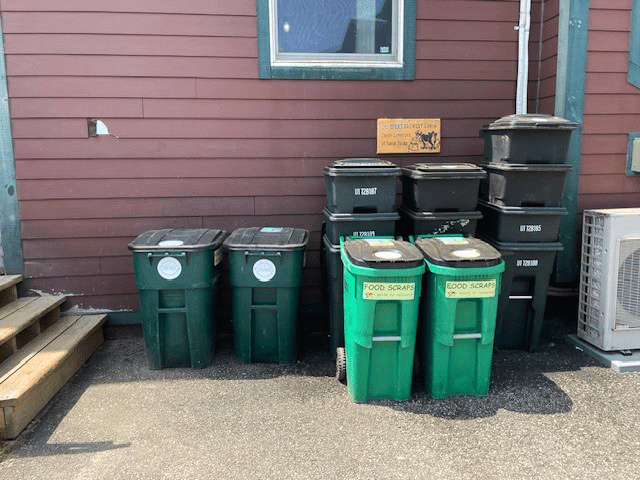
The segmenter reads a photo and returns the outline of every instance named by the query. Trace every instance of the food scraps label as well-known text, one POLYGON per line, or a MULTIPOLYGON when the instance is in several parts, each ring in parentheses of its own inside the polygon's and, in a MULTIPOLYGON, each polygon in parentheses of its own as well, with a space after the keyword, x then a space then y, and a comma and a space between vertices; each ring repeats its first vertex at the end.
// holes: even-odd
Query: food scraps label
POLYGON ((497 283, 495 279, 493 280, 459 281, 447 281, 445 287, 445 298, 490 298, 495 296, 497 283))
POLYGON ((441 119, 389 119, 383 118, 377 120, 377 154, 392 153, 439 153, 441 145, 440 127, 441 123, 441 119))
POLYGON ((415 283, 393 283, 371 282, 363 282, 363 299, 368 300, 413 300, 415 297, 415 283))

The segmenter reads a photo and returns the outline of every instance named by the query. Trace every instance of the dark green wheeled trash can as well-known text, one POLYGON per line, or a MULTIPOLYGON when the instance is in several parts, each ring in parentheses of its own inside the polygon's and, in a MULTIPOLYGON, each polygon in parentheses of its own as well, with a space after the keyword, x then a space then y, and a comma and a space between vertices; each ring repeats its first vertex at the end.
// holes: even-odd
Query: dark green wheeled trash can
POLYGON ((309 231, 304 229, 277 227, 254 227, 235 230, 224 242, 224 248, 228 251, 230 268, 229 278, 233 293, 233 320, 236 356, 246 363, 255 362, 289 364, 294 363, 297 357, 298 345, 298 328, 297 315, 306 248, 309 238, 309 231))
POLYGON ((215 299, 217 292, 217 283, 220 273, 221 247, 226 234, 225 230, 209 229, 188 229, 182 230, 164 229, 145 232, 128 245, 133 254, 136 285, 139 292, 143 334, 150 368, 179 367, 203 368, 210 365, 214 351, 216 331, 215 310, 215 299))
POLYGON ((490 245, 473 237, 453 236, 436 236, 431 238, 419 238, 414 242, 424 255, 426 266, 420 323, 422 332, 418 339, 418 345, 422 355, 426 390, 434 399, 460 395, 484 396, 488 393, 501 277, 505 266, 498 251, 490 245))

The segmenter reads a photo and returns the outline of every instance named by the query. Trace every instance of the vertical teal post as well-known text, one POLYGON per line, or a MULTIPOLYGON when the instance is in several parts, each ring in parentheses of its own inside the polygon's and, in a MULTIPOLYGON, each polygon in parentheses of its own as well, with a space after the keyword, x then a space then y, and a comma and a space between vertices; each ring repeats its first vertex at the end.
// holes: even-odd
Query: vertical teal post
POLYGON ((558 253, 556 265, 553 277, 556 283, 575 283, 579 280, 580 258, 580 238, 578 234, 578 198, 580 166, 580 154, 584 105, 589 19, 589 0, 560 0, 560 10, 558 32, 557 80, 556 89, 555 114, 579 124, 579 128, 573 132, 570 142, 567 161, 572 167, 566 178, 564 195, 562 204, 570 213, 563 218, 560 228, 559 238, 565 249, 558 253))
POLYGON ((14 274, 24 274, 24 264, 20 232, 20 225, 13 145, 7 83, 3 31, 0 21, 0 272, 4 263, 4 272, 14 274))

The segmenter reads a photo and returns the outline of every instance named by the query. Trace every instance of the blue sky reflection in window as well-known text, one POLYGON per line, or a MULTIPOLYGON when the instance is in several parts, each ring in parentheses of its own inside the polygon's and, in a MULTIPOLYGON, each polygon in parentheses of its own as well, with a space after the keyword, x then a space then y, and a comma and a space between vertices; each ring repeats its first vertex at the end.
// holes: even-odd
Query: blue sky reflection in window
POLYGON ((284 53, 319 53, 392 54, 392 0, 277 0, 278 22, 278 51, 284 53))

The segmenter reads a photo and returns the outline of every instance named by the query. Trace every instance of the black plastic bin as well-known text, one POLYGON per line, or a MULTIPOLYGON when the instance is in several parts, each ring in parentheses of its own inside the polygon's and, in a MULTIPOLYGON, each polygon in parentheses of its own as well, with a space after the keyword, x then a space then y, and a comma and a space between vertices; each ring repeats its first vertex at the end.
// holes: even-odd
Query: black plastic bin
POLYGON ((488 174, 481 168, 471 163, 420 163, 402 169, 402 174, 400 178, 402 185, 402 203, 404 207, 414 211, 447 212, 468 212, 476 209, 480 182, 488 174))
POLYGON ((554 242, 558 240, 559 227, 561 218, 569 213, 564 207, 504 207, 485 202, 481 200, 477 205, 484 218, 478 223, 477 230, 479 234, 503 242, 554 242))
POLYGON ((410 236, 427 235, 456 234, 463 234, 469 236, 474 236, 478 222, 482 218, 482 214, 478 211, 464 212, 417 212, 399 205, 398 210, 400 216, 400 220, 398 230, 401 235, 406 238, 410 236))
POLYGON ((480 199, 501 206, 528 207, 555 207, 560 206, 563 193, 566 174, 572 167, 568 164, 524 164, 488 163, 479 165, 489 174, 480 184, 480 199))
POLYGON ((323 239, 323 262, 325 266, 325 276, 327 284, 327 297, 329 312, 330 351, 335 358, 337 348, 345 346, 344 333, 344 311, 343 288, 343 266, 341 258, 339 242, 336 246, 324 234, 323 239))
POLYGON ((323 210, 325 226, 325 232, 330 242, 339 246, 341 236, 367 237, 384 236, 394 236, 396 231, 396 224, 400 217, 399 213, 381 213, 361 214, 333 213, 326 208, 323 210))
POLYGON ((557 252, 564 248, 560 242, 542 243, 512 243, 500 242, 483 237, 484 240, 492 245, 500 252, 505 263, 505 270, 502 276, 501 294, 499 298, 494 347, 498 349, 514 349, 534 351, 538 348, 539 344, 550 278, 557 252))
POLYGON ((563 118, 544 114, 514 114, 499 119, 480 130, 480 136, 484 138, 484 157, 487 161, 516 163, 520 164, 527 163, 565 163, 571 134, 579 125, 563 118))
POLYGON ((375 158, 356 158, 339 160, 324 169, 327 208, 334 213, 391 213, 395 211, 397 187, 400 168, 388 161, 375 158))

